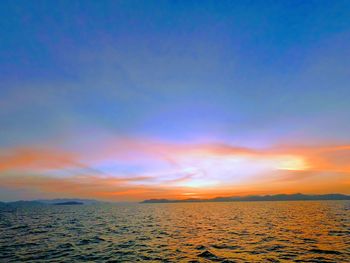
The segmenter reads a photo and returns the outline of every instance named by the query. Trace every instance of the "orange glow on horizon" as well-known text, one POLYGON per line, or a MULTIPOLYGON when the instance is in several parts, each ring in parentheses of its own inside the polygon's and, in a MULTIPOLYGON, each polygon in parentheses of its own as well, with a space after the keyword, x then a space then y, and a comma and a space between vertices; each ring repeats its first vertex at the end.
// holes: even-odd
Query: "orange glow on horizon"
POLYGON ((349 183, 350 173, 350 145, 307 147, 275 148, 264 150, 258 150, 219 144, 211 144, 181 145, 158 142, 134 140, 122 140, 119 148, 117 140, 105 147, 103 143, 101 148, 89 154, 50 149, 25 148, 0 150, 0 187, 11 189, 25 189, 35 191, 50 196, 85 197, 109 200, 139 200, 151 198, 170 198, 174 199, 195 198, 208 198, 222 196, 303 192, 308 193, 322 193, 331 192, 350 193, 349 183), (145 165, 144 171, 128 173, 123 173, 119 166, 136 167, 141 164, 145 165))

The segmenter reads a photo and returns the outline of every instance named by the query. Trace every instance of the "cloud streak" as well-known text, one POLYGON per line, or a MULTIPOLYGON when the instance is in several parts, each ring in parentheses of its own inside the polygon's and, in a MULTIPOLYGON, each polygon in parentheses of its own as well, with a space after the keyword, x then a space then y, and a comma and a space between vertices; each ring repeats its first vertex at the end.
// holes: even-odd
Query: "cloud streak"
POLYGON ((192 192, 202 196, 211 193, 220 194, 239 191, 253 192, 258 191, 299 191, 311 182, 310 191, 322 190, 336 176, 338 188, 343 189, 343 185, 349 181, 350 169, 349 170, 350 145, 343 145, 308 147, 277 147, 261 150, 239 147, 221 143, 187 144, 127 138, 116 138, 111 140, 97 143, 99 146, 92 153, 77 150, 73 151, 49 148, 25 147, 0 150, 0 187, 10 189, 34 189, 43 193, 57 193, 57 195, 70 195, 118 200, 134 200, 138 198, 161 197, 178 197, 192 192), (262 185, 270 185, 266 189, 262 189, 262 185))

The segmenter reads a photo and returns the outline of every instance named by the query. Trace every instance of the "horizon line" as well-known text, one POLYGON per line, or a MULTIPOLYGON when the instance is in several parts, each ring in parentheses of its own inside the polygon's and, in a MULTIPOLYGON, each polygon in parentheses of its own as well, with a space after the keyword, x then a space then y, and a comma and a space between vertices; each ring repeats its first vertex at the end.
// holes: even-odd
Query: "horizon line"
POLYGON ((194 201, 192 202, 199 201, 211 201, 217 199, 239 198, 260 197, 260 198, 265 197, 285 196, 302 195, 312 197, 317 196, 340 195, 345 196, 350 198, 350 194, 346 193, 342 193, 336 192, 320 194, 308 194, 297 192, 295 193, 289 193, 291 194, 285 193, 271 194, 253 195, 255 194, 249 195, 240 195, 222 196, 218 196, 210 198, 193 198, 179 199, 157 198, 149 198, 137 201, 121 201, 107 200, 91 198, 76 198, 72 197, 64 198, 60 197, 50 198, 26 199, 22 199, 7 201, 0 200, 1 203, 5 203, 22 202, 20 201, 29 202, 51 201, 56 200, 74 200, 89 201, 93 201, 109 203, 140 203, 153 200, 156 201, 160 201, 162 200, 170 202, 185 202, 194 201))

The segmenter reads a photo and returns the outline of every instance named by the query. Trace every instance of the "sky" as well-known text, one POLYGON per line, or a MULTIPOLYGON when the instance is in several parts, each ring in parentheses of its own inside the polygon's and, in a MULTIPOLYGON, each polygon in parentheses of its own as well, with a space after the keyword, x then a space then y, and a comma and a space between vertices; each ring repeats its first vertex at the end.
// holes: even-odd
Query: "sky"
POLYGON ((350 2, 337 0, 327 1, 188 1, 12 1, 3 0, 0 7, 0 200, 8 200, 68 197, 92 198, 115 201, 137 201, 150 198, 208 198, 218 196, 288 193, 350 193, 350 2))

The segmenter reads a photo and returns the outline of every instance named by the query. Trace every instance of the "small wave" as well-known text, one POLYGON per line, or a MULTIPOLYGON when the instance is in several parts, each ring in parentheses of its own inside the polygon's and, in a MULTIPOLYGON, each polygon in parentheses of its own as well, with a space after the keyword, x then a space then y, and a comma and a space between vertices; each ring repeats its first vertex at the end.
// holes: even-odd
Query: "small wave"
POLYGON ((135 242, 133 241, 129 241, 118 245, 119 248, 127 248, 131 247, 135 245, 135 242))
POLYGON ((91 239, 84 239, 80 241, 79 241, 78 245, 85 245, 93 243, 98 243, 106 240, 104 240, 104 239, 97 236, 96 236, 91 239))
POLYGON ((316 249, 313 249, 309 250, 309 252, 314 253, 323 254, 327 254, 338 255, 342 254, 341 252, 333 250, 328 250, 316 249))
POLYGON ((315 243, 318 242, 314 239, 306 238, 301 239, 306 243, 315 243))
POLYGON ((205 250, 206 248, 206 247, 202 245, 199 245, 195 247, 195 249, 200 250, 205 250))
POLYGON ((331 236, 346 236, 350 235, 350 231, 333 230, 332 230, 327 233, 331 236))
POLYGON ((59 249, 69 249, 73 247, 74 246, 70 243, 62 243, 64 244, 60 244, 56 247, 59 249))
POLYGON ((234 250, 240 248, 240 246, 231 245, 219 244, 215 244, 211 246, 214 248, 219 249, 225 249, 234 250))
POLYGON ((11 227, 12 230, 27 229, 28 227, 28 225, 21 225, 17 226, 11 227))
POLYGON ((222 259, 214 254, 207 250, 197 255, 199 257, 205 258, 213 261, 222 261, 222 259))
POLYGON ((287 246, 279 245, 272 245, 274 246, 266 247, 265 250, 270 251, 279 251, 285 248, 287 246))

